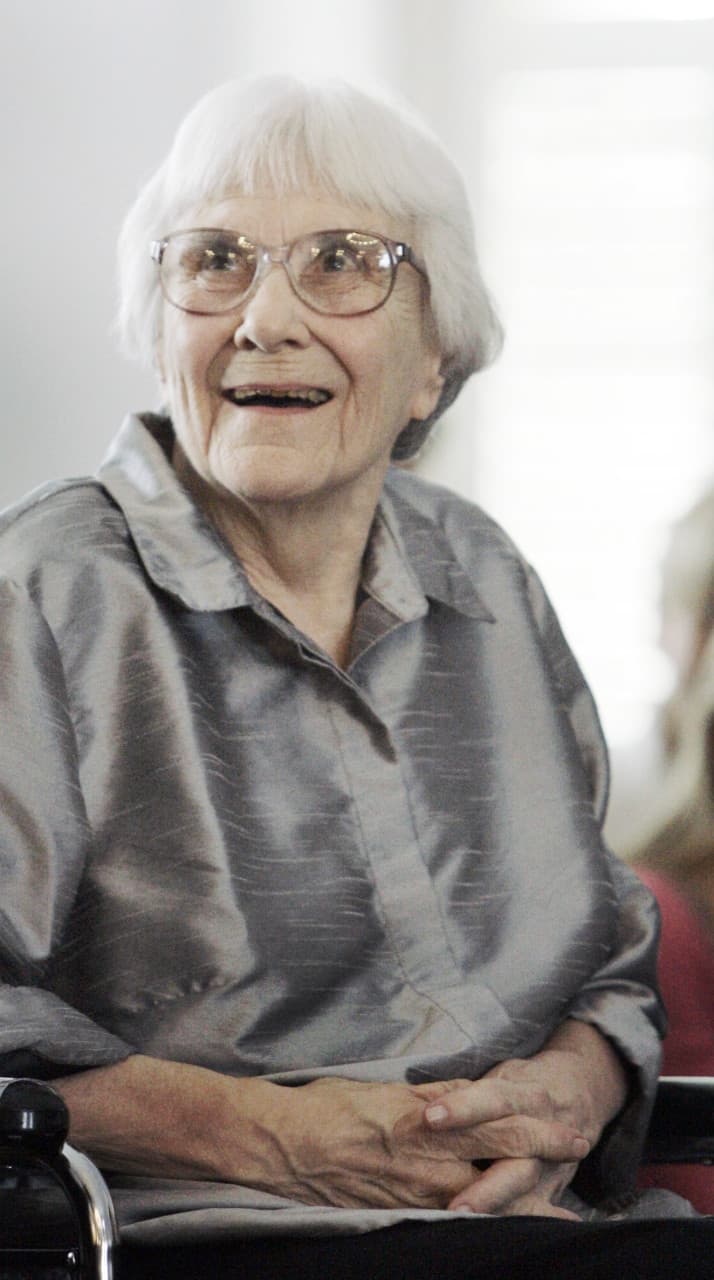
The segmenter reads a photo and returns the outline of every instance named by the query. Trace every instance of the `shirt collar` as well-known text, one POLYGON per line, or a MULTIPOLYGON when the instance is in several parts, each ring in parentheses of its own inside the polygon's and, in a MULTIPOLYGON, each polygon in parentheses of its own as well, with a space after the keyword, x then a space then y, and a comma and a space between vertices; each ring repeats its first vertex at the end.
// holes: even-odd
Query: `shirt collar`
POLYGON ((179 599, 189 608, 200 611, 219 611, 256 603, 258 598, 241 566, 211 522, 204 516, 179 481, 170 459, 173 431, 169 420, 155 414, 127 416, 99 469, 97 478, 123 512, 131 535, 147 573, 157 586, 179 599))
MULTIPOLYGON (((174 434, 169 420, 154 413, 127 417, 99 469, 98 480, 121 509, 146 572, 155 584, 197 611, 218 611, 258 604, 262 598, 251 585, 241 565, 212 523, 205 517, 179 482, 169 457, 174 434)), ((437 600, 471 617, 493 620, 439 526, 412 506, 389 480, 380 500, 365 559, 362 588, 404 622, 426 614, 429 599, 437 600)))
POLYGON ((440 602, 469 617, 490 622, 496 620, 479 594, 471 578, 459 561, 447 535, 436 521, 423 513, 403 494, 400 479, 403 474, 397 468, 391 468, 380 501, 379 511, 386 527, 397 548, 401 564, 409 573, 422 597, 440 602))

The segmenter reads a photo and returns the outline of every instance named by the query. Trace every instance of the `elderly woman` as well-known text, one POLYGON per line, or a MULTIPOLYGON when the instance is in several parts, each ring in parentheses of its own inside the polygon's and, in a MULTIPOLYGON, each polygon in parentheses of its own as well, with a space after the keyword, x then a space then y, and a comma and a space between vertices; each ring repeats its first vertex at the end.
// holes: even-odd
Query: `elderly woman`
POLYGON ((652 987, 654 919, 649 893, 601 845, 605 758, 593 704, 537 579, 502 531, 478 509, 390 464, 411 456, 468 376, 495 356, 501 335, 477 269, 461 180, 436 141, 404 112, 348 87, 272 79, 220 88, 198 104, 127 218, 121 241, 122 328, 128 341, 156 366, 166 412, 128 418, 96 478, 49 486, 6 515, 0 540, 3 570, 2 908, 3 986, 0 1068, 57 1080, 72 1112, 72 1138, 112 1174, 121 1210, 183 1240, 220 1206, 235 1232, 360 1231, 412 1216, 462 1224, 464 1214, 582 1217, 591 1204, 631 1186, 657 1068, 661 1013, 652 987))

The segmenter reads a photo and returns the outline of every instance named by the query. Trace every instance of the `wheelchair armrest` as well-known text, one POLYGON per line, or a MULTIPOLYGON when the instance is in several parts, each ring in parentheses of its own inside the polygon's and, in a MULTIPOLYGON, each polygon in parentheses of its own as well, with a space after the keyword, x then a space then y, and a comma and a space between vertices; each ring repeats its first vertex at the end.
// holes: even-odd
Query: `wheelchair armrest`
POLYGON ((662 1077, 659 1082, 646 1142, 643 1159, 646 1164, 667 1163, 686 1163, 707 1164, 714 1163, 714 1077, 662 1077))
POLYGON ((114 1272, 114 1251, 118 1236, 116 1220, 109 1190, 99 1170, 87 1156, 65 1142, 69 1125, 69 1117, 65 1103, 49 1085, 33 1080, 0 1078, 0 1163, 25 1172, 50 1174, 61 1188, 73 1211, 79 1234, 79 1261, 82 1275, 100 1280, 112 1280, 114 1272))

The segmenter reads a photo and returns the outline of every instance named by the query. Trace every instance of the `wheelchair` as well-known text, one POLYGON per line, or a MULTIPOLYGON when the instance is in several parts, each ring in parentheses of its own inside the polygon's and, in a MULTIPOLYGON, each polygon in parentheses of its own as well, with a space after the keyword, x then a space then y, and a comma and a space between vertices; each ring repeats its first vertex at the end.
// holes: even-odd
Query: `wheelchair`
MULTIPOLYGON (((31 1280, 40 1275, 47 1280, 118 1280, 118 1264, 121 1252, 118 1229, 110 1192, 99 1170, 89 1158, 66 1142, 69 1120, 66 1104, 49 1086, 31 1079, 0 1080, 0 1180, 5 1208, 0 1214, 0 1280, 31 1280), (39 1197, 51 1205, 41 1228, 30 1226, 39 1197), (67 1235, 68 1210, 74 1239, 67 1235), (7 1205, 12 1203, 12 1221, 8 1223, 7 1205)), ((714 1077, 662 1077, 659 1083, 644 1155, 645 1164, 714 1164, 714 1077)))

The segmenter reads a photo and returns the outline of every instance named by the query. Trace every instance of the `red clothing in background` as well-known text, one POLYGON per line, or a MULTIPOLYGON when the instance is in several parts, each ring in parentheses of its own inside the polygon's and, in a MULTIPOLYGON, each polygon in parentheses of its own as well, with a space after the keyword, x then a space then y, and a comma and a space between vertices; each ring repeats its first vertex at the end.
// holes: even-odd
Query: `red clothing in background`
MULTIPOLYGON (((714 944, 700 913, 668 877, 643 868, 636 868, 641 878, 657 897, 662 917, 662 929, 658 965, 659 982, 669 1017, 669 1030, 665 1041, 662 1074, 667 1075, 714 1076, 714 944)), ((642 1175, 641 1184, 648 1186, 666 1186, 690 1200, 700 1212, 714 1213, 714 1168, 705 1166, 662 1165, 649 1167, 642 1175)))

